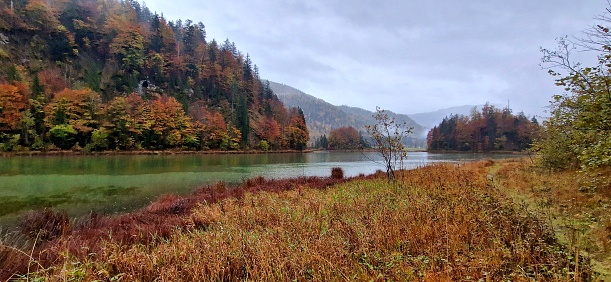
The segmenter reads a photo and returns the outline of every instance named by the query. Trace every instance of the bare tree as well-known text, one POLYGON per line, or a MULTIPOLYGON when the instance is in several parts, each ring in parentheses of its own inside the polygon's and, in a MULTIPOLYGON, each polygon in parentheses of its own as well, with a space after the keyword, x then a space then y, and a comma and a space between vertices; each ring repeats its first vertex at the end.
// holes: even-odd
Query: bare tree
POLYGON ((396 179, 395 171, 402 168, 403 161, 407 159, 407 153, 402 142, 405 137, 412 133, 413 127, 407 127, 406 122, 396 122, 394 118, 392 118, 383 110, 376 106, 376 111, 373 116, 377 122, 376 124, 367 126, 367 132, 372 136, 374 149, 383 157, 388 180, 389 182, 396 179))

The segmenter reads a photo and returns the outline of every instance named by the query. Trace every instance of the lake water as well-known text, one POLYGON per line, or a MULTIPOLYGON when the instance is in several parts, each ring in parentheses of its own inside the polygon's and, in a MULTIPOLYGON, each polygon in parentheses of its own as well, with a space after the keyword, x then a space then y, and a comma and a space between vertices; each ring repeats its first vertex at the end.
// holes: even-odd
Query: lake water
MULTIPOLYGON (((199 187, 221 181, 228 183, 240 183, 244 179, 260 176, 267 178, 286 178, 300 176, 330 176, 331 168, 342 167, 346 176, 355 176, 359 174, 370 174, 382 168, 379 155, 373 152, 324 152, 284 154, 238 154, 216 155, 155 155, 133 156, 27 156, 0 158, 0 227, 13 228, 18 217, 29 210, 47 207, 66 210, 71 218, 94 212, 106 214, 129 211, 146 205, 161 195, 170 193, 181 195, 189 194, 199 187)), ((431 154, 424 152, 409 153, 405 168, 413 168, 435 162, 466 161, 481 159, 515 157, 515 155, 453 154, 431 154)))

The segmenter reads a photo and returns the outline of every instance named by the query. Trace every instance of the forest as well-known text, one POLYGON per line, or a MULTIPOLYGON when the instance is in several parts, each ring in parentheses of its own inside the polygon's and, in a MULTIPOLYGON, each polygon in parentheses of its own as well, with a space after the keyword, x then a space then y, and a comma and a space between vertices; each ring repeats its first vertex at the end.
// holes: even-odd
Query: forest
POLYGON ((258 67, 228 39, 222 43, 207 39, 205 25, 188 20, 169 20, 149 10, 146 5, 132 0, 3 0, 0 4, 0 151, 57 150, 93 151, 98 150, 243 150, 250 149, 267 150, 290 149, 301 150, 306 147, 309 136, 302 110, 296 108, 287 109, 266 83, 260 79, 258 67))
POLYGON ((482 107, 481 111, 475 108, 472 109, 470 116, 454 115, 444 118, 442 122, 429 131, 427 135, 427 143, 429 151, 468 151, 479 152, 502 151, 522 151, 530 148, 540 129, 539 123, 534 117, 530 120, 523 112, 515 116, 509 108, 499 109, 494 106, 487 103, 482 107))

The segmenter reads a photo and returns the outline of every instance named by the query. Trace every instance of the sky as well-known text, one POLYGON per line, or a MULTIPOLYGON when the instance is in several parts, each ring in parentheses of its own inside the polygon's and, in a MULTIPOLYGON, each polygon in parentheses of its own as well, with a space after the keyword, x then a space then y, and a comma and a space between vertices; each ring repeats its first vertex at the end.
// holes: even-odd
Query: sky
MULTIPOLYGON (((250 0, 246 1, 228 0, 149 0, 144 3, 153 12, 162 13, 167 20, 188 19, 205 23, 208 41, 215 39, 219 44, 229 39, 258 66, 261 78, 288 85, 333 104, 359 107, 372 111, 376 106, 402 114, 420 113, 462 105, 480 105, 487 102, 497 105, 509 106, 516 113, 522 111, 528 115, 547 116, 549 102, 554 94, 562 94, 562 89, 554 85, 554 80, 540 64, 542 55, 539 48, 556 49, 558 37, 583 37, 583 31, 598 23, 594 18, 602 14, 609 5, 606 0, 561 1, 555 0, 488 0, 484 1, 470 0, 437 1, 425 0, 250 0)), ((592 62, 597 54, 580 52, 578 56, 585 62, 592 62)))

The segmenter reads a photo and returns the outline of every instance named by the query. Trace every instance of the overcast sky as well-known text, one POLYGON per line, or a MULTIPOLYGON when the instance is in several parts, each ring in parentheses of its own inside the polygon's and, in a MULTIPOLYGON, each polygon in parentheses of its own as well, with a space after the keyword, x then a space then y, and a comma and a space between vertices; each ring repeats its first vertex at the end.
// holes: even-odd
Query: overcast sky
POLYGON ((554 85, 554 80, 540 66, 540 47, 556 48, 555 38, 567 35, 580 36, 583 31, 596 23, 594 17, 603 13, 608 4, 606 0, 561 1, 555 0, 480 1, 476 0, 433 1, 427 0, 301 0, 204 0, 149 0, 144 2, 151 11, 161 13, 169 20, 188 19, 206 24, 207 41, 214 39, 221 43, 227 38, 236 44, 241 53, 248 53, 260 69, 260 77, 291 86, 336 105, 348 105, 374 110, 376 106, 405 114, 431 111, 456 106, 489 103, 500 105, 509 103, 514 112, 524 111, 528 115, 543 115, 551 97, 563 91, 554 85))

